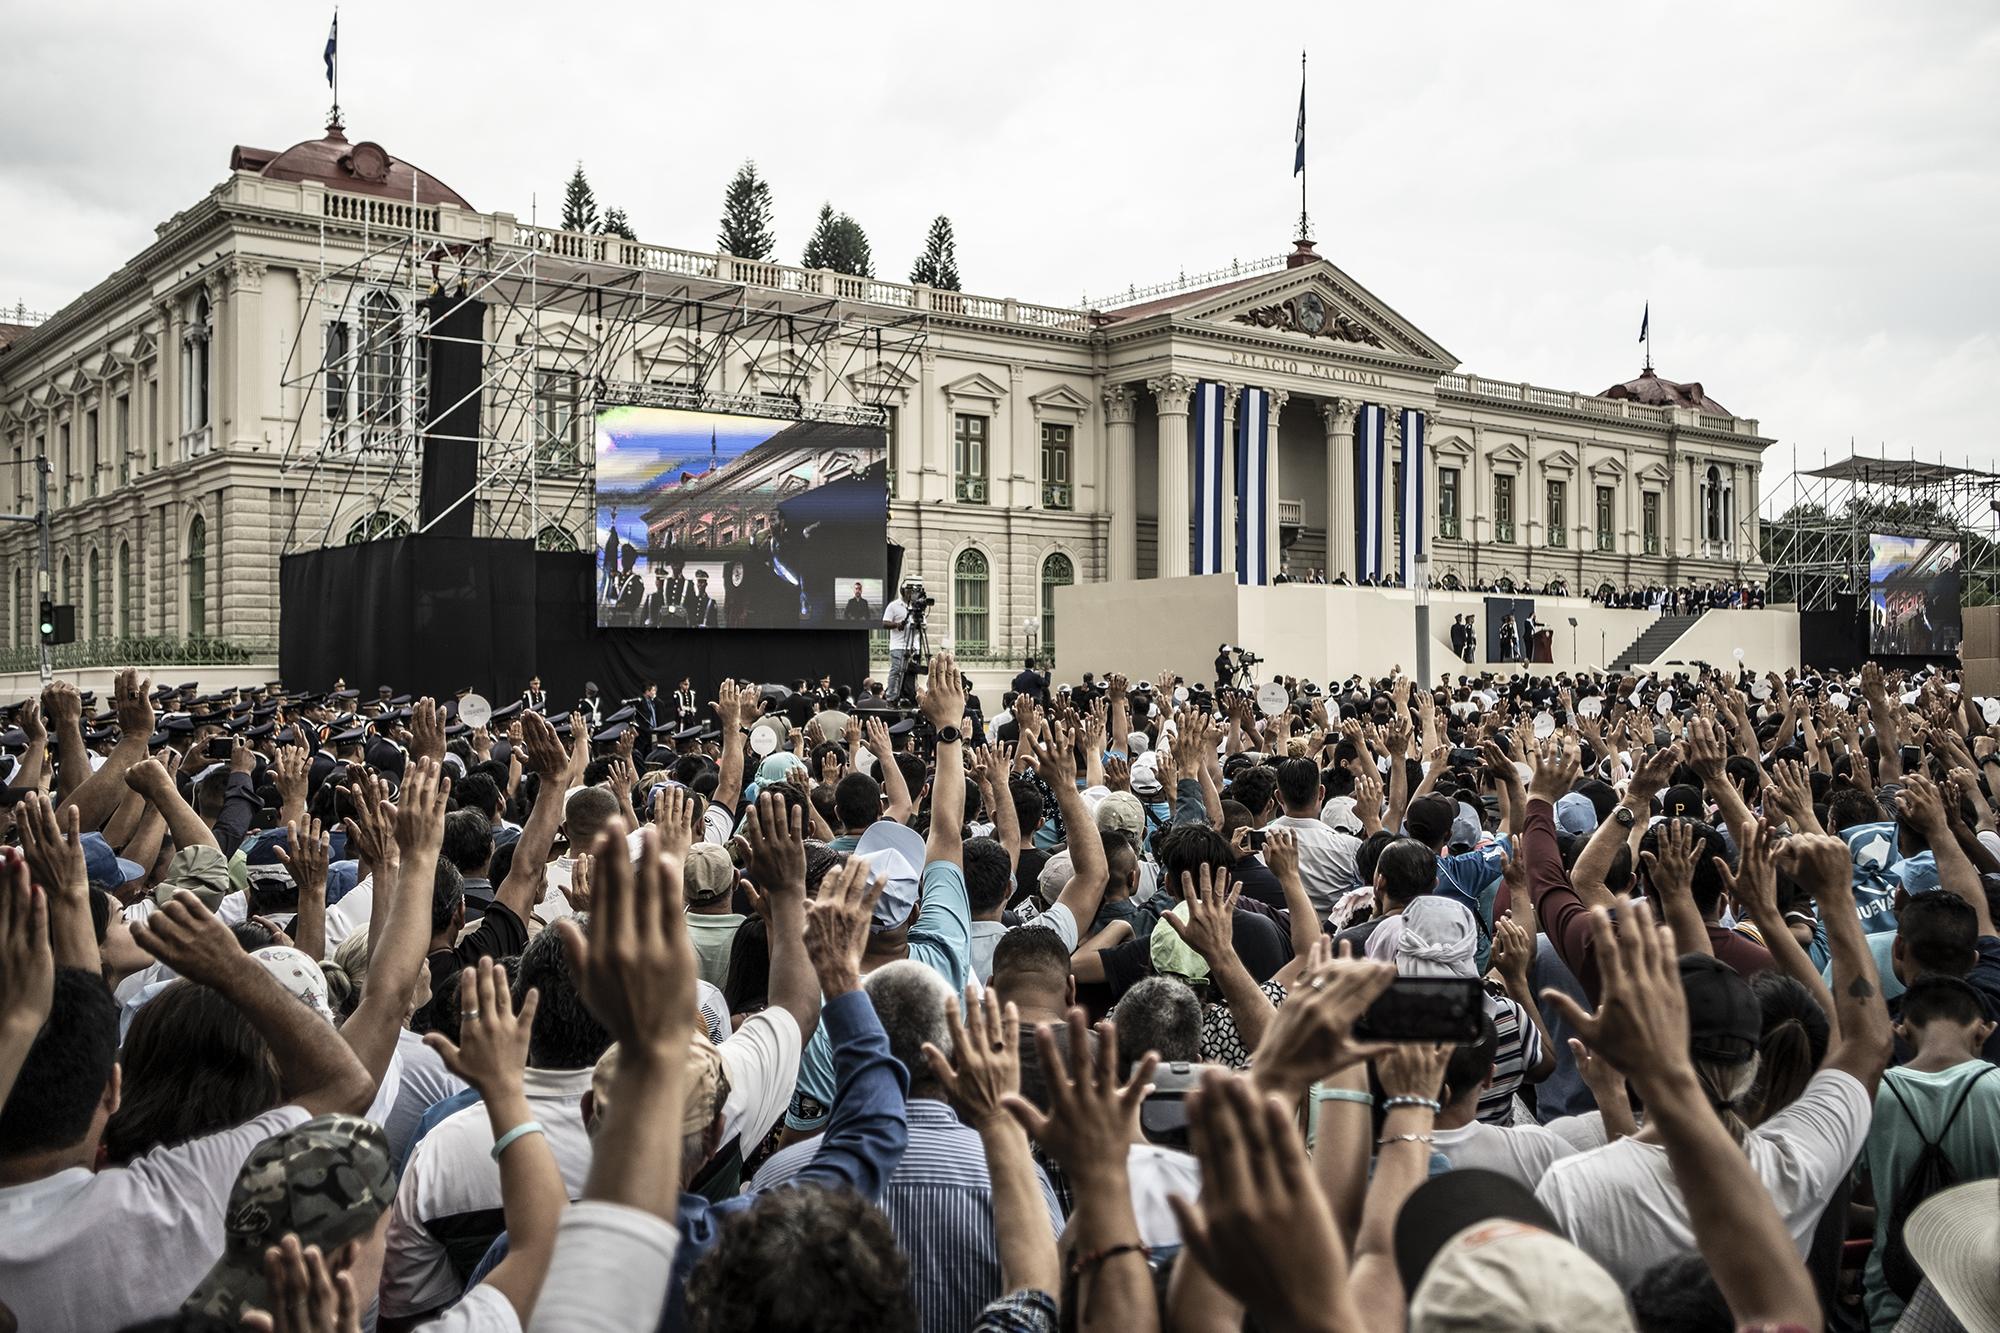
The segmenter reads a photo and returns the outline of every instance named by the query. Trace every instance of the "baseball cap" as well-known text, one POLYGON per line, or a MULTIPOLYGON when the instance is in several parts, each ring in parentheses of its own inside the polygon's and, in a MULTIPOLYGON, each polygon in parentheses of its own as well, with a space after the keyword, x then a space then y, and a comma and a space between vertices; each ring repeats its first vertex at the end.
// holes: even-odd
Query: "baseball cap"
POLYGON ((1145 825, 1145 814, 1141 802, 1131 792, 1111 792, 1098 803, 1095 813, 1095 821, 1099 832, 1117 832, 1125 834, 1136 846, 1141 839, 1145 825))
POLYGON ((1356 811, 1357 801, 1351 796, 1342 795, 1330 798, 1323 806, 1320 817, 1323 822, 1332 828, 1358 837, 1362 832, 1363 824, 1356 811))
MULTIPOLYGON (((690 1032, 681 1128, 683 1137, 705 1130, 725 1108, 732 1090, 719 1047, 703 1031, 690 1032)), ((612 1112, 612 1091, 620 1059, 620 1046, 614 1042, 604 1052, 593 1067, 591 1081, 594 1123, 612 1112)), ((733 1128, 725 1126, 725 1137, 733 1128)))
POLYGON ((272 945, 252 952, 251 957, 287 991, 330 1024, 335 1021, 330 1002, 327 982, 321 965, 298 948, 281 945, 272 945))
POLYGON ((1596 807, 1589 797, 1579 792, 1570 792, 1559 798, 1554 807, 1554 819, 1559 829, 1569 836, 1589 836, 1598 827, 1599 819, 1596 807))
POLYGON ((878 932, 895 929, 908 920, 919 893, 922 871, 927 858, 925 838, 912 828, 885 818, 869 825, 857 843, 853 855, 867 863, 874 874, 887 876, 887 881, 874 907, 871 929, 878 932))
POLYGON ((1461 1168, 1429 1178, 1410 1195, 1396 1219, 1393 1239, 1396 1262, 1407 1295, 1416 1292, 1433 1262, 1454 1238, 1471 1227, 1488 1222, 1509 1221, 1553 1232, 1561 1230, 1553 1217, 1525 1184, 1503 1173, 1473 1168, 1461 1168))
POLYGON ((1069 850, 1065 848, 1046 859, 1038 875, 1036 888, 1043 903, 1054 903, 1074 875, 1073 863, 1069 850))
POLYGON ((714 901, 730 891, 735 881, 735 868, 728 849, 718 844, 700 841, 689 847, 685 860, 686 899, 689 904, 706 904, 714 901))
POLYGON ((1735 1065, 1748 1061, 1756 1054, 1762 1029, 1762 1009, 1751 987, 1737 972, 1710 955, 1690 953, 1679 957, 1679 971, 1688 1009, 1691 1055, 1696 1059, 1735 1065))
POLYGON ((85 832, 81 837, 89 886, 116 894, 126 883, 143 878, 146 872, 144 867, 135 862, 119 857, 101 833, 85 832))
POLYGON ((1149 753, 1133 761, 1129 773, 1131 788, 1135 794, 1147 796, 1160 794, 1163 790, 1163 784, 1158 773, 1157 760, 1149 753))
POLYGON ((294 1232, 302 1245, 316 1245, 326 1253, 370 1232, 394 1200, 397 1186, 383 1129, 357 1115, 331 1114, 312 1119, 265 1139, 252 1150, 234 1182, 224 1220, 225 1251, 182 1307, 235 1322, 246 1307, 272 1308, 271 1294, 264 1272, 264 1250, 294 1232))
MULTIPOLYGON (((1156 974, 1178 977, 1192 984, 1206 982, 1210 970, 1207 961, 1174 930, 1163 915, 1155 924, 1149 941, 1151 963, 1156 974)), ((1173 915, 1183 922, 1188 921, 1189 905, 1184 901, 1176 904, 1167 915, 1173 915)))
POLYGON ((1546 1228, 1498 1218, 1473 1224, 1452 1236, 1434 1258, 1410 1302, 1408 1324, 1409 1333, 1453 1333, 1457 1330, 1523 1330, 1588 1329, 1611 1333, 1627 1333, 1635 1328, 1624 1294, 1609 1272, 1567 1239, 1546 1228))

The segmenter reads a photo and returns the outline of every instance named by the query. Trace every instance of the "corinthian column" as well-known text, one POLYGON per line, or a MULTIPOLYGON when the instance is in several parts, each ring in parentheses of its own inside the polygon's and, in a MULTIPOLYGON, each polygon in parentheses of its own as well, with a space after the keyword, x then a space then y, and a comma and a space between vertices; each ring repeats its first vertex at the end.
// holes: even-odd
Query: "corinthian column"
POLYGON ((1288 390, 1273 390, 1270 395, 1267 423, 1267 465, 1264 471, 1266 527, 1265 538, 1265 563, 1271 579, 1284 570, 1280 510, 1280 450, 1279 425, 1282 412, 1289 399, 1288 390))
POLYGON ((1147 386, 1155 396, 1158 421, 1156 560, 1156 578, 1186 577, 1190 571, 1191 502, 1188 413, 1195 381, 1183 375, 1171 374, 1147 380, 1147 386))
POLYGON ((1320 409, 1325 428, 1327 451, 1327 530, 1326 577, 1331 581, 1338 573, 1350 572, 1356 554, 1354 468, 1354 429, 1357 405, 1353 400, 1335 399, 1321 402, 1320 409))
POLYGON ((1129 384, 1111 384, 1103 392, 1106 428, 1105 508, 1110 518, 1106 569, 1108 580, 1136 579, 1136 482, 1135 457, 1137 390, 1129 384))

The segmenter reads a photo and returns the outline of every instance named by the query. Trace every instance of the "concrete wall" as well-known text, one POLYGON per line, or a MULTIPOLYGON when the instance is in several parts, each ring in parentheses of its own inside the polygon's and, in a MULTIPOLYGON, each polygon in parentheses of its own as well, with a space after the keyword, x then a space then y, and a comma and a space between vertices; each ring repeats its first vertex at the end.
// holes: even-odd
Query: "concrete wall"
MULTIPOLYGON (((261 685, 280 678, 276 662, 233 665, 181 665, 148 667, 155 686, 199 682, 204 694, 229 688, 261 685)), ((95 691, 101 708, 108 708, 117 672, 115 667, 58 670, 53 673, 57 679, 69 681, 81 691, 95 691)), ((0 674, 0 702, 11 702, 39 696, 43 685, 36 673, 0 674)))
MULTIPOLYGON (((1148 677, 1169 669, 1196 681, 1211 681, 1217 643, 1246 646, 1267 660, 1260 675, 1291 674, 1315 680, 1416 669, 1415 595, 1412 591, 1296 584, 1241 588, 1227 575, 1069 586, 1055 592, 1060 634, 1054 669, 1058 681, 1077 681, 1085 670, 1148 677)), ((1490 646, 1482 593, 1432 592, 1430 598, 1432 675, 1474 670, 1552 672, 1602 666, 1624 650, 1658 618, 1650 611, 1604 608, 1581 598, 1534 597, 1538 621, 1554 631, 1551 663, 1538 665, 1461 664, 1448 649, 1451 617, 1469 612, 1478 618, 1481 658, 1490 646)), ((1668 659, 1728 663, 1739 645, 1752 668, 1781 670, 1799 665, 1797 616, 1788 609, 1710 612, 1665 654, 1668 659)))

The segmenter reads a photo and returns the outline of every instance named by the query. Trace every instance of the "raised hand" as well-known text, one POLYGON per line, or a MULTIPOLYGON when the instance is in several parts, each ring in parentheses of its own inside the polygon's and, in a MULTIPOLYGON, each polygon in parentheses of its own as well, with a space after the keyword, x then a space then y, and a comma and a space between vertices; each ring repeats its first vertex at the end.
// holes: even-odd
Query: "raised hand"
POLYGON ((343 822, 350 846, 355 849, 358 859, 374 869, 397 863, 399 859, 394 833, 394 810, 388 803, 386 789, 370 768, 357 766, 349 768, 352 779, 349 786, 351 813, 343 822))
POLYGON ((830 999, 860 988, 860 962, 866 946, 874 905, 887 881, 875 875, 868 863, 852 858, 823 880, 818 895, 808 903, 805 930, 806 951, 819 979, 823 995, 830 999))
POLYGON ((1191 1109, 1191 1146, 1202 1167, 1199 1202, 1176 1195, 1170 1198, 1186 1247, 1212 1279, 1252 1313, 1261 1327, 1297 1330, 1356 1327, 1347 1283, 1344 1248, 1328 1201, 1315 1176, 1287 1106, 1258 1095, 1248 1079, 1214 1071, 1207 1074, 1191 1109))
POLYGON ((1672 932, 1655 923, 1649 905, 1640 899, 1622 907, 1616 927, 1603 907, 1591 909, 1591 927, 1602 970, 1598 1008, 1591 1014, 1558 989, 1544 990, 1543 999, 1555 1005, 1590 1048, 1640 1085, 1683 1072, 1692 1077, 1688 1047, 1689 1020, 1672 932))
POLYGON ((198 983, 221 988, 236 969, 252 965, 231 931, 189 890, 182 889, 144 921, 131 927, 134 941, 181 976, 198 983))
POLYGON ((427 757, 418 760, 406 778, 395 814, 395 836, 401 860, 412 864, 436 858, 441 845, 451 783, 443 774, 439 763, 427 757))
POLYGON ((1511 993, 1531 995, 1529 977, 1536 950, 1536 938, 1510 916, 1502 916, 1496 921, 1492 949, 1493 964, 1499 970, 1511 993))
POLYGON ((1536 746, 1530 742, 1533 756, 1533 774, 1529 786, 1529 798, 1543 800, 1552 805, 1573 788, 1580 772, 1580 752, 1575 736, 1558 733, 1536 746))
POLYGON ((1158 1054, 1149 1052, 1137 1062, 1128 1081, 1119 1083, 1116 1025, 1108 1020, 1097 1024, 1098 1046, 1093 1054, 1083 1009, 1071 1008, 1067 1013, 1068 1061, 1059 1054, 1056 1029, 1047 1023, 1037 1026, 1037 1048, 1051 1106, 1046 1115, 1016 1092, 1003 1099, 1007 1110, 1073 1180, 1084 1181, 1114 1165, 1122 1173, 1128 1146, 1138 1138, 1138 1116, 1158 1054))
POLYGON ((1037 772, 1050 787, 1058 790, 1074 788, 1077 775, 1075 755, 1076 732, 1073 728, 1059 723, 1050 723, 1045 734, 1037 737, 1034 743, 1033 760, 1037 772))
POLYGON ((330 841, 318 820, 308 817, 302 821, 294 820, 287 823, 287 838, 285 844, 274 848, 274 855, 289 871, 302 896, 317 892, 323 894, 327 884, 330 853, 330 841))
POLYGON ((515 748, 521 755, 524 768, 541 776, 544 781, 559 780, 569 767, 569 755, 553 725, 538 713, 526 712, 520 718, 521 733, 515 748))
POLYGON ((438 1053, 450 1071, 478 1090, 489 1103, 520 1092, 534 1016, 538 1006, 539 993, 531 987, 523 998, 519 1014, 515 1013, 506 972, 489 957, 481 957, 476 966, 462 969, 459 979, 460 1028, 458 1045, 442 1034, 433 1032, 424 1037, 425 1044, 438 1053))
MULTIPOLYGON (((50 1015, 53 1003, 54 961, 49 929, 49 909, 45 890, 31 883, 24 858, 12 850, 0 850, 0 1033, 13 1036, 13 1044, 0 1035, 0 1051, 17 1044, 23 1055, 50 1015)), ((4 1097, 11 1073, 0 1074, 0 1097, 4 1097)))
POLYGON ((280 793, 281 809, 292 813, 289 817, 296 817, 304 812, 308 794, 309 774, 308 755, 303 746, 278 746, 273 766, 273 780, 280 793))
POLYGON ((626 852, 628 831, 622 818, 613 816, 601 833, 595 851, 595 882, 589 937, 574 916, 557 921, 586 1006, 621 1045, 621 1056, 659 1061, 685 1059, 685 1044, 697 1020, 695 955, 685 925, 682 864, 663 855, 658 831, 645 828, 636 866, 626 852))
POLYGON ((88 896, 89 887, 85 857, 81 843, 79 812, 75 805, 66 806, 59 816, 46 793, 35 792, 19 804, 17 822, 22 849, 34 880, 44 888, 52 899, 82 903, 88 896))
POLYGON ((577 852, 572 858, 570 880, 562 889, 564 896, 573 911, 581 913, 589 911, 591 906, 591 875, 595 858, 591 852, 577 852))
POLYGON ((1751 835, 1740 848, 1739 865, 1733 872, 1723 857, 1712 858, 1720 873, 1725 890, 1744 914, 1759 922, 1780 921, 1777 908, 1775 858, 1777 839, 1768 820, 1759 820, 1754 826, 1751 835))
POLYGON ((930 1042, 923 1043, 922 1054, 950 1099, 974 1127, 1006 1117, 1005 1098, 1020 1091, 1019 1015, 1012 1001, 1002 1007, 994 988, 967 984, 964 1000, 964 1022, 957 998, 946 1000, 946 1017, 952 1052, 950 1058, 930 1042))
POLYGON ((749 872, 760 893, 793 893, 803 900, 806 890, 806 871, 803 810, 789 806, 782 796, 766 792, 746 811, 743 835, 749 848, 749 872))
POLYGON ((302 1246, 297 1234, 288 1232, 279 1244, 264 1249, 264 1265, 272 1310, 248 1309, 242 1317, 242 1327, 252 1333, 360 1333, 360 1309, 350 1272, 334 1272, 317 1245, 302 1246))
POLYGON ((925 683, 919 694, 919 706, 925 718, 935 728, 956 727, 965 714, 966 694, 962 676, 952 654, 948 651, 941 651, 934 656, 925 683))
POLYGON ((1333 957, 1331 943, 1324 938, 1314 943, 1305 967, 1282 1005, 1277 1008, 1253 1058, 1252 1068, 1259 1087, 1295 1101, 1312 1083, 1382 1053, 1387 1046, 1354 1041, 1353 1029, 1370 1004, 1392 984, 1397 972, 1393 964, 1349 957, 1343 944, 1341 957, 1333 957))
POLYGON ((1240 886, 1230 884, 1228 870, 1217 871, 1206 862, 1200 866, 1199 882, 1191 872, 1181 872, 1183 896, 1189 910, 1185 922, 1176 913, 1168 912, 1161 919, 1214 968, 1218 961, 1233 952, 1233 917, 1241 892, 1240 886))
POLYGON ((114 682, 113 706, 122 740, 149 740, 156 724, 156 713, 152 702, 150 677, 135 668, 128 668, 118 672, 114 682))
POLYGON ((1652 885, 1664 901, 1690 893, 1694 871, 1695 826, 1691 821, 1675 818, 1660 825, 1656 851, 1641 851, 1640 858, 1652 885))
POLYGON ((441 712, 433 698, 426 696, 417 700, 413 707, 410 722, 410 748, 413 759, 420 760, 428 759, 441 765, 445 752, 445 740, 441 712))

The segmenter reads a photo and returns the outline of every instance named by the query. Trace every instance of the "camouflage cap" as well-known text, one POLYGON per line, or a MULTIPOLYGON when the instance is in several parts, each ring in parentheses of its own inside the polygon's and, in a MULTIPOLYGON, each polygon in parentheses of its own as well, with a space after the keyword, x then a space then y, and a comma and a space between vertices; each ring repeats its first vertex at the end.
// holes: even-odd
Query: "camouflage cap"
POLYGON ((266 1139, 250 1152, 234 1184, 225 1217, 225 1252, 182 1307, 234 1322, 247 1307, 270 1309, 270 1294, 264 1271, 264 1250, 290 1232, 327 1254, 370 1231, 393 1201, 397 1187, 384 1130, 374 1123, 350 1114, 323 1115, 266 1139))

